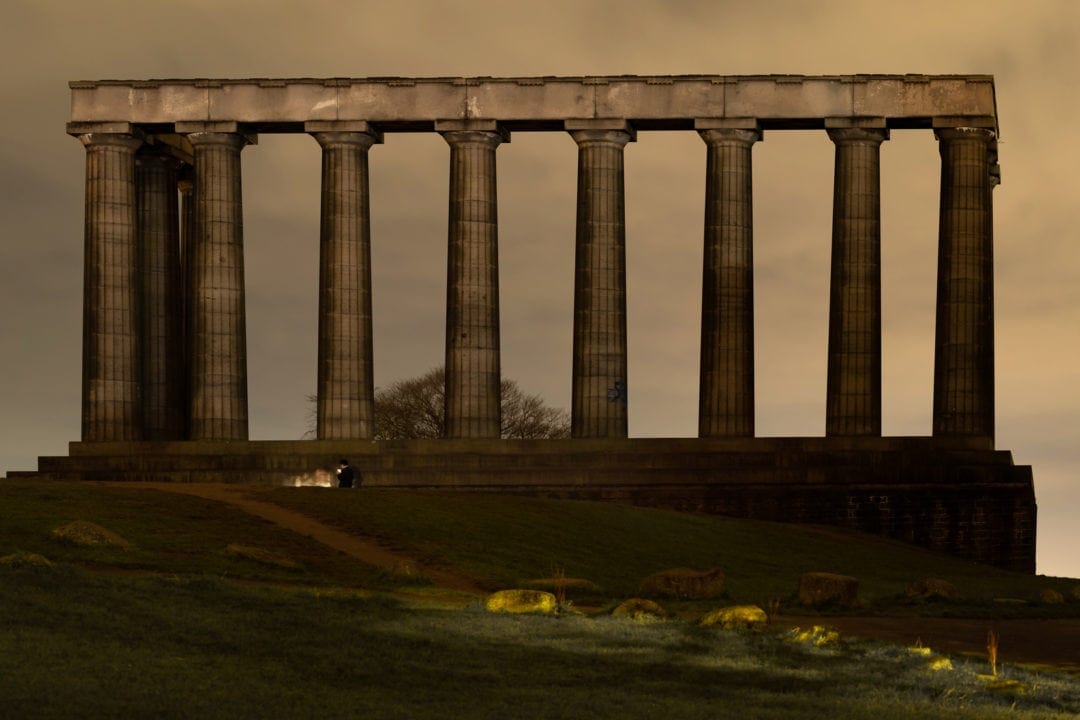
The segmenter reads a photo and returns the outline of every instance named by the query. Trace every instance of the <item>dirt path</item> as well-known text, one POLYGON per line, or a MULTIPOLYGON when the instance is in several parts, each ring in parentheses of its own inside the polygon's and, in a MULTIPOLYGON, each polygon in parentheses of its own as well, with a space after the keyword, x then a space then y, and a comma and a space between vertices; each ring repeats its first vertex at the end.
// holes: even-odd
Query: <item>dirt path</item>
POLYGON ((999 662, 1049 665, 1080 675, 1080 619, 1012 619, 1002 620, 959 618, 881 617, 812 617, 782 616, 777 620, 781 625, 808 627, 814 625, 825 625, 837 628, 845 635, 914 646, 917 641, 938 652, 969 654, 986 658, 987 633, 992 628, 1000 639, 999 662))
POLYGON ((325 524, 300 513, 250 497, 251 486, 201 483, 104 483, 107 485, 129 489, 135 487, 189 495, 224 503, 297 533, 308 536, 326 546, 342 552, 366 564, 393 572, 409 566, 430 579, 440 587, 480 595, 487 594, 472 579, 448 570, 424 566, 413 557, 384 548, 376 539, 351 534, 325 524))

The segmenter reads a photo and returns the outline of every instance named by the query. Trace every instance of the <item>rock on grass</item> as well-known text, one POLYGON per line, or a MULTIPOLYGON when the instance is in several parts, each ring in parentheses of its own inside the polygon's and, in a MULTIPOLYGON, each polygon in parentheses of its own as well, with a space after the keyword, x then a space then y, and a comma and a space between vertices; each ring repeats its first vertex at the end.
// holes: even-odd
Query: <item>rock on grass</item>
POLYGON ((725 574, 719 567, 706 571, 701 571, 685 568, 674 568, 659 572, 648 577, 641 583, 640 589, 642 593, 648 595, 672 597, 680 599, 710 599, 720 597, 723 593, 725 574))
POLYGON ((73 544, 83 546, 108 546, 117 547, 125 550, 130 549, 131 545, 128 541, 113 531, 88 521, 80 520, 75 520, 52 530, 52 534, 57 537, 73 544))
POLYGON ((663 619, 667 617, 666 611, 657 603, 651 600, 638 598, 632 598, 623 602, 612 611, 612 615, 616 617, 628 617, 632 619, 642 621, 656 619, 663 619))
POLYGON ((1064 595, 1056 590, 1047 588, 1040 591, 1038 598, 1040 603, 1046 605, 1056 605, 1063 604, 1065 601, 1064 595))
POLYGON ((851 607, 857 605, 858 580, 851 576, 829 573, 806 573, 800 576, 798 586, 798 599, 801 604, 808 607, 818 608, 830 606, 842 606, 851 607))
POLYGON ((718 626, 723 629, 729 630, 734 629, 762 629, 768 624, 768 617, 763 609, 755 605, 740 605, 720 608, 705 614, 698 623, 703 626, 718 626))
POLYGON ((925 578, 911 583, 906 590, 907 598, 919 601, 931 601, 938 600, 955 601, 960 599, 960 593, 954 584, 946 580, 938 578, 925 578))
POLYGON ((485 601, 485 609, 492 612, 519 614, 527 613, 550 614, 555 614, 557 610, 557 602, 555 596, 551 593, 538 590, 526 589, 510 589, 496 592, 485 601))

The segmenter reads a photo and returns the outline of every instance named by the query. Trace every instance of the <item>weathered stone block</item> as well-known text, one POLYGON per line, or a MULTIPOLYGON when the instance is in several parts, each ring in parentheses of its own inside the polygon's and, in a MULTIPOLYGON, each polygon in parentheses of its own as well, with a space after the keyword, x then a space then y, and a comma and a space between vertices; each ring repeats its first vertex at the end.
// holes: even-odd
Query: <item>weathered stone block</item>
POLYGON ((849 607, 856 606, 859 581, 854 577, 838 574, 813 572, 800 575, 797 594, 800 603, 808 607, 818 608, 836 605, 849 607))
POLYGON ((640 589, 642 593, 684 599, 707 599, 720 597, 723 593, 725 574, 719 567, 706 571, 701 571, 685 568, 673 568, 656 573, 642 581, 640 589))
POLYGON ((762 629, 768 624, 768 617, 763 609, 754 605, 742 605, 721 608, 708 613, 700 619, 699 624, 703 626, 717 626, 723 629, 762 629))

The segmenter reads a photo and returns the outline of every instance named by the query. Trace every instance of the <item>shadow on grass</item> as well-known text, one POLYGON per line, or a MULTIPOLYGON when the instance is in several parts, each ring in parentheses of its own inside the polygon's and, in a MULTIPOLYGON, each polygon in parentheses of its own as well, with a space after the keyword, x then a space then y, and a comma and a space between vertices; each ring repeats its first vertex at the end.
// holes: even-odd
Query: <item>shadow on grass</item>
POLYGON ((1080 711, 1080 685, 1068 678, 1019 676, 1034 690, 1014 702, 975 691, 973 669, 934 674, 898 649, 859 643, 830 651, 793 644, 778 635, 730 633, 677 622, 642 624, 613 618, 498 616, 475 610, 419 610, 382 597, 363 597, 347 590, 309 591, 241 586, 214 578, 105 577, 60 564, 52 569, 0 570, 0 704, 11 717, 68 718, 73 714, 92 717, 229 718, 502 718, 531 716, 555 718, 862 718, 1050 718, 1080 711))

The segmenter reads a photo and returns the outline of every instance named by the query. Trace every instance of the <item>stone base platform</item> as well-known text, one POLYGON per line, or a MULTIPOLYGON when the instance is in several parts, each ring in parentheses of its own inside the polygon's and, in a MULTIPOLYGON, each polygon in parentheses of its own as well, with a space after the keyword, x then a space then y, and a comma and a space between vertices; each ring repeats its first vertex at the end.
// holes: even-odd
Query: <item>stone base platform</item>
POLYGON ((867 438, 815 438, 552 440, 280 441, 204 442, 72 443, 67 457, 40 457, 38 472, 8 472, 8 477, 35 477, 44 479, 179 482, 243 482, 298 486, 331 476, 339 458, 346 457, 362 473, 365 486, 492 492, 605 501, 775 521, 832 525, 855 529, 1017 571, 1034 572, 1036 511, 1031 467, 1014 465, 1010 451, 993 450, 987 441, 917 437, 867 438))

